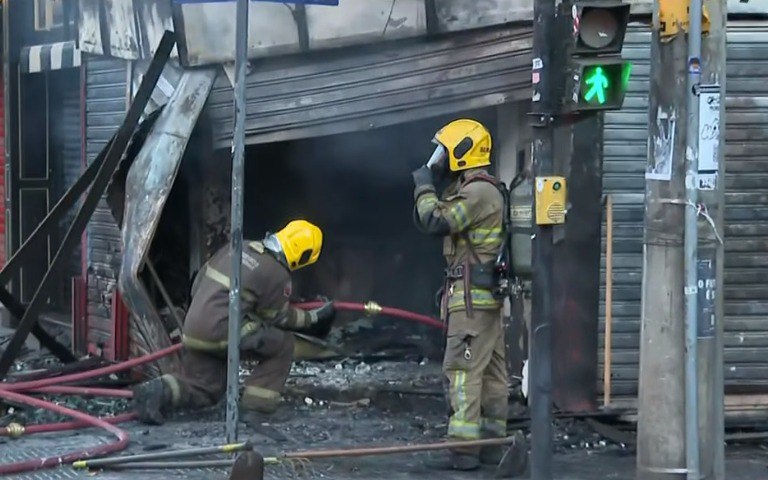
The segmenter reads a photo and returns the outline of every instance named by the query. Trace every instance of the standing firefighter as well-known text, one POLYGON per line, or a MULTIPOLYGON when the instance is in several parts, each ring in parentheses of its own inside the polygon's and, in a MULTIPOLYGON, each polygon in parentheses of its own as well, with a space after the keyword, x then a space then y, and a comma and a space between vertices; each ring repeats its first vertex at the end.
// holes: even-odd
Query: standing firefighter
MULTIPOLYGON (((473 120, 461 119, 450 123, 437 132, 433 141, 438 145, 429 163, 413 172, 415 187, 415 220, 419 229, 429 234, 444 237, 443 251, 447 264, 444 289, 441 302, 441 316, 448 325, 448 330, 443 369, 448 380, 452 414, 448 426, 449 440, 472 440, 506 436, 508 385, 501 309, 504 299, 494 294, 496 261, 503 245, 503 210, 505 202, 498 181, 487 172, 491 153, 491 135, 483 125, 473 120), (439 200, 433 183, 432 172, 442 177, 448 177, 450 183, 439 200)), ((474 471, 481 464, 499 464, 503 451, 502 447, 454 449, 446 460, 435 463, 432 467, 474 471)))
MULTIPOLYGON (((259 364, 245 381, 245 387, 240 402, 243 419, 248 423, 258 422, 263 414, 273 413, 279 406, 282 391, 292 365, 293 336, 289 331, 329 330, 334 314, 333 304, 328 302, 316 310, 304 311, 292 307, 288 304, 292 288, 290 272, 317 262, 322 246, 322 231, 305 220, 292 221, 276 234, 267 234, 263 241, 245 241, 243 246, 241 291, 244 316, 241 331, 240 348, 245 359, 259 359, 259 364)), ((189 408, 194 409, 215 405, 223 396, 226 389, 229 286, 231 263, 230 250, 228 246, 218 251, 202 268, 192 288, 192 301, 185 319, 181 368, 179 372, 162 376, 139 385, 134 392, 134 406, 142 422, 153 424, 164 423, 164 412, 170 409, 189 408)))

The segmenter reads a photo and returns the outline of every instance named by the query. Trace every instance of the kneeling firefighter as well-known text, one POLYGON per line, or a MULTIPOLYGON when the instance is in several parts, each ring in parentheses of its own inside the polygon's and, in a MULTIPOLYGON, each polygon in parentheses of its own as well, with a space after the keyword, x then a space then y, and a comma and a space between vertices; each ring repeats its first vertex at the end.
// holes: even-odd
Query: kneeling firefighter
MULTIPOLYGON (((441 317, 448 327, 443 369, 448 381, 451 410, 448 431, 449 441, 471 440, 506 436, 508 400, 508 382, 501 311, 505 294, 499 295, 499 267, 497 260, 505 245, 504 230, 505 186, 487 172, 491 162, 491 135, 483 125, 473 120, 461 119, 450 123, 437 132, 433 140, 438 146, 428 163, 413 172, 415 205, 414 218, 418 228, 425 233, 444 237, 443 251, 447 266, 441 302, 441 317), (433 172, 450 182, 439 200, 433 182, 433 172)), ((475 470, 482 464, 499 464, 504 452, 503 447, 462 448, 450 452, 448 458, 433 463, 432 467, 462 470, 475 470)))
MULTIPOLYGON (((306 311, 291 307, 289 303, 292 287, 290 272, 317 262, 322 246, 322 232, 317 226, 302 220, 293 221, 275 234, 267 234, 262 241, 243 241, 241 287, 243 319, 240 347, 244 359, 257 359, 260 363, 246 379, 240 403, 243 420, 247 423, 259 422, 263 415, 275 412, 281 400, 281 394, 292 365, 294 341, 290 331, 304 331, 322 335, 330 329, 335 312, 331 301, 316 310, 306 311)), ((231 264, 230 247, 226 246, 213 255, 200 271, 192 287, 192 301, 184 323, 182 359, 180 371, 147 381, 134 389, 134 407, 141 421, 151 424, 162 424, 167 410, 186 408, 193 409, 212 406, 222 398, 226 390, 228 321, 228 312, 231 264)))

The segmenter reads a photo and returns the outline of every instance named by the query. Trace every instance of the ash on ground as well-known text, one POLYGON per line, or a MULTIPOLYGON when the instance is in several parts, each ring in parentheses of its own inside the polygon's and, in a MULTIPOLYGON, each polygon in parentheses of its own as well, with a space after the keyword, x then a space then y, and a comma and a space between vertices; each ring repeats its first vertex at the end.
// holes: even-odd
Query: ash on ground
POLYGON ((327 362, 303 362, 294 364, 288 384, 295 388, 308 388, 317 387, 325 389, 335 389, 341 391, 365 388, 392 390, 398 387, 415 391, 423 390, 432 393, 442 391, 442 375, 440 365, 434 362, 425 361, 417 362, 398 362, 386 361, 371 363, 352 360, 342 360, 327 362))

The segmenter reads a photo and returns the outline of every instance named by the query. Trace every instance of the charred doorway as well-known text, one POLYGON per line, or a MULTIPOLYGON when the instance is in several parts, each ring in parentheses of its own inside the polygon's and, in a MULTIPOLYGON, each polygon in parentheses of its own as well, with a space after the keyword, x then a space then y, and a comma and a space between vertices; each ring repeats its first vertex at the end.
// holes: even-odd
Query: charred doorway
MULTIPOLYGON (((484 123, 495 134, 495 110, 489 109, 360 132, 277 143, 250 146, 247 150, 245 189, 244 236, 250 239, 260 238, 268 231, 276 231, 293 218, 303 218, 318 224, 324 230, 324 249, 318 264, 296 273, 294 295, 308 299, 320 294, 339 301, 365 302, 371 300, 380 304, 436 316, 435 294, 442 282, 442 241, 419 233, 412 221, 413 204, 411 172, 427 160, 434 147, 430 140, 439 128, 455 118, 472 117, 484 123)), ((442 335, 430 328, 382 317, 367 319, 355 314, 340 313, 336 324, 341 327, 336 340, 359 353, 402 356, 440 355, 442 335)), ((219 161, 226 162, 230 152, 220 151, 219 161)))
MULTIPOLYGON (((15 206, 12 215, 14 225, 11 246, 14 251, 20 247, 53 207, 59 199, 81 174, 82 166, 80 71, 77 67, 57 70, 48 70, 20 74, 18 103, 19 115, 19 152, 13 180, 12 198, 15 206)), ((72 252, 67 270, 57 279, 55 293, 51 294, 49 308, 54 311, 67 312, 70 307, 70 285, 66 278, 81 273, 80 252, 72 252)), ((46 271, 47 264, 43 261, 35 264, 26 265, 21 268, 16 291, 24 303, 30 301, 46 271)), ((60 223, 58 229, 51 232, 46 243, 40 245, 41 256, 50 262, 58 247, 59 242, 69 226, 74 215, 73 210, 60 223)))

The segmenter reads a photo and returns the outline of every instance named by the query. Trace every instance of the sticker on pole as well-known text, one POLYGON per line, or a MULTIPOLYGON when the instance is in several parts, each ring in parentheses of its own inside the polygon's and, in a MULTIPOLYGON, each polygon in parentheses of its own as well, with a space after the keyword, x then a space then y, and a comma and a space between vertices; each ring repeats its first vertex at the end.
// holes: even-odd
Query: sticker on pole
POLYGON ((697 168, 698 178, 698 189, 708 191, 716 190, 717 186, 722 133, 720 127, 721 94, 719 85, 702 85, 699 89, 699 123, 697 168))

